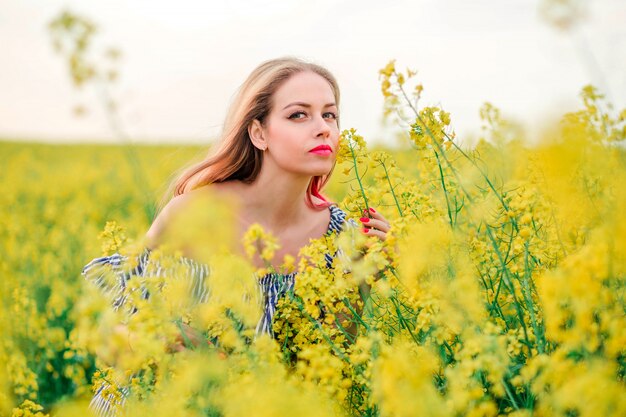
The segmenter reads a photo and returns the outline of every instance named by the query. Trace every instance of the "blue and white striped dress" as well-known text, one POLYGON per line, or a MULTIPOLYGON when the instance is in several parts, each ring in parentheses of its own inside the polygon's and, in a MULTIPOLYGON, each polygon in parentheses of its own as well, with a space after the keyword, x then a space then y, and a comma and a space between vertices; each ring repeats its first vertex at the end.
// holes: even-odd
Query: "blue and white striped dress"
MULTIPOLYGON (((120 309, 126 302, 125 289, 129 280, 134 276, 161 276, 166 277, 168 270, 154 264, 150 257, 150 250, 146 249, 138 258, 137 266, 130 271, 124 272, 124 266, 128 258, 117 253, 110 256, 95 258, 84 267, 82 273, 85 279, 97 285, 112 301, 113 309, 120 309), (111 285, 106 278, 106 273, 114 272, 117 280, 111 285)), ((259 288, 264 304, 263 313, 256 327, 256 334, 269 334, 273 337, 272 324, 278 300, 294 288, 296 272, 289 274, 282 274, 274 273, 266 275, 259 280, 259 288)), ((189 281, 188 287, 192 295, 192 299, 198 302, 206 302, 209 294, 205 281, 211 271, 208 265, 199 263, 191 259, 182 257, 181 261, 186 275, 182 278, 189 281)), ((129 392, 128 387, 121 388, 122 402, 116 407, 112 403, 112 399, 101 394, 107 385, 103 385, 95 393, 90 405, 97 415, 101 417, 115 416, 117 407, 122 405, 129 392)), ((346 213, 336 206, 330 206, 330 220, 325 236, 341 232, 345 223, 353 227, 358 227, 357 223, 352 220, 346 220, 346 213)), ((333 254, 325 254, 326 266, 330 268, 334 258, 340 252, 333 254)), ((144 288, 142 298, 149 298, 148 292, 144 288)), ((128 313, 136 311, 133 307, 128 313)))

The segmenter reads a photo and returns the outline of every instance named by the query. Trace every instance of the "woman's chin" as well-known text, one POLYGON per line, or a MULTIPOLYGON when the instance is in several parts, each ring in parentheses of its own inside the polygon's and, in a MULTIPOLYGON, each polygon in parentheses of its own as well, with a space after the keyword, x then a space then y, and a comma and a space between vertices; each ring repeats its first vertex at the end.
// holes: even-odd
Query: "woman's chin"
POLYGON ((329 175, 332 170, 334 165, 334 161, 329 161, 329 163, 307 164, 306 165, 302 164, 297 167, 286 169, 286 171, 299 175, 306 176, 306 177, 323 176, 329 175))
POLYGON ((334 160, 329 160, 328 163, 322 164, 313 168, 312 167, 313 174, 311 175, 315 176, 319 176, 328 175, 332 170, 334 166, 334 160))

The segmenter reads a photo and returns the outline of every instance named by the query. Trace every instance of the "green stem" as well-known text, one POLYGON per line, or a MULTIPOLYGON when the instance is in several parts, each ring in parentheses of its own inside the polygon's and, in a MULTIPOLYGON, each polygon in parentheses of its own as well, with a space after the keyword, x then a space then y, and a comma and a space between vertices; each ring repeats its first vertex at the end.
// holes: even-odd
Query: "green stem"
POLYGON ((445 179, 442 168, 438 153, 434 151, 436 157, 440 175, 440 178, 445 197, 446 201, 447 209, 449 220, 451 227, 454 227, 454 225, 452 217, 450 205, 447 188, 446 189, 445 179))
POLYGON ((514 301, 516 311, 518 315, 524 334, 528 351, 528 358, 532 357, 532 352, 530 348, 531 344, 529 340, 527 328, 524 319, 523 313, 519 302, 515 294, 515 289, 510 276, 510 272, 503 261, 502 255, 497 246, 497 244, 489 226, 487 226, 486 230, 489 237, 491 241, 501 266, 503 270, 503 281, 508 288, 514 301))
POLYGON ((525 270, 523 275, 522 286, 524 290, 524 294, 531 319, 531 323, 533 327, 534 332, 538 342, 538 349, 539 353, 544 353, 545 347, 542 330, 538 326, 534 311, 534 307, 532 299, 532 295, 529 286, 530 265, 528 260, 529 256, 528 247, 528 241, 525 244, 525 270))
POLYGON ((370 329, 369 325, 363 321, 361 316, 353 307, 347 299, 345 296, 342 300, 342 301, 350 311, 353 316, 355 317, 356 321, 362 325, 369 331, 370 329))
POLYGON ((398 200, 394 191, 394 187, 392 185, 390 181, 389 174, 384 162, 380 162, 385 172, 386 177, 390 188, 391 193, 394 199, 396 205, 398 209, 400 216, 403 217, 403 212, 399 204, 398 200))
POLYGON ((350 360, 333 341, 323 328, 319 321, 314 318, 306 312, 304 307, 302 303, 292 292, 287 292, 288 295, 291 301, 295 303, 299 310, 320 332, 325 341, 329 343, 330 346, 335 353, 339 358, 345 362, 350 364, 350 360))
POLYGON ((351 137, 349 138, 348 139, 348 143, 351 153, 353 161, 353 165, 355 170, 355 175, 359 185, 365 204, 366 211, 369 212, 369 205, 363 186, 362 182, 359 175, 358 169, 358 165, 354 151, 351 141, 351 137))
POLYGON ((177 319, 173 321, 177 326, 183 338, 184 346, 186 348, 191 350, 195 350, 195 347, 192 342, 187 335, 182 326, 182 321, 181 319, 177 319))
POLYGON ((111 129, 115 135, 121 139, 126 156, 136 181, 136 184, 143 195, 144 201, 144 211, 148 221, 152 221, 155 216, 155 208, 152 203, 152 196, 149 190, 149 184, 146 173, 142 168, 138 154, 128 135, 123 127, 118 114, 116 108, 109 105, 112 101, 110 94, 106 86, 106 82, 100 77, 96 77, 97 84, 100 88, 100 99, 111 129))
POLYGON ((490 189, 492 190, 501 203, 503 208, 508 211, 509 209, 501 194, 497 191, 495 187, 489 178, 473 159, 466 153, 444 132, 444 134, 446 137, 459 152, 479 171, 481 175, 485 180, 490 189))
POLYGON ((393 295, 390 299, 395 308, 397 316, 399 320, 401 327, 404 327, 409 333, 411 337, 418 346, 420 344, 418 339, 415 335, 412 330, 409 326, 408 323, 402 314, 398 305, 397 301, 393 295))
POLYGON ((516 410, 519 410, 520 408, 516 401, 505 380, 503 378, 502 383, 509 398, 512 404, 516 410))

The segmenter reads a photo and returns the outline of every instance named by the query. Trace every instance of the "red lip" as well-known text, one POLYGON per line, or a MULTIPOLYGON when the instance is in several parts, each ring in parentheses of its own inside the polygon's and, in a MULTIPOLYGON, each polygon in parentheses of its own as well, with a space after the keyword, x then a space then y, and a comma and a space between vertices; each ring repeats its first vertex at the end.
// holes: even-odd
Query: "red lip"
POLYGON ((332 148, 328 145, 321 145, 314 148, 309 151, 310 152, 322 150, 328 150, 332 152, 332 148))

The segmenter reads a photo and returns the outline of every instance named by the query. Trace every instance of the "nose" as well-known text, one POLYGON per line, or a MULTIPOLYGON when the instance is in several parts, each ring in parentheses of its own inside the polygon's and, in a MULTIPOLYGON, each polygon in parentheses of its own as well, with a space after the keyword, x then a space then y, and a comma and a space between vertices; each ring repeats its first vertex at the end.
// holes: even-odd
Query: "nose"
POLYGON ((317 132, 316 136, 321 137, 327 137, 329 136, 331 132, 331 128, 328 123, 324 118, 320 116, 319 118, 316 118, 317 122, 316 123, 315 128, 317 132))

